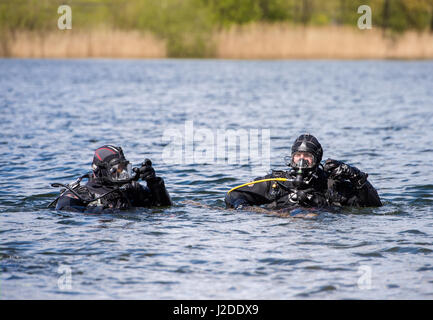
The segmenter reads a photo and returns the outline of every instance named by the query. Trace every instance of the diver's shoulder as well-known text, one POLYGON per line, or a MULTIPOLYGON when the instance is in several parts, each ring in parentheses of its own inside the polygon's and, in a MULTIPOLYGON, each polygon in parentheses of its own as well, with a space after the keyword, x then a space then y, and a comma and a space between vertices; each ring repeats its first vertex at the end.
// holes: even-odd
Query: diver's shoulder
POLYGON ((270 176, 272 178, 290 178, 290 172, 292 171, 283 170, 279 170, 271 169, 270 176))
POLYGON ((277 170, 271 169, 269 173, 264 176, 262 176, 254 178, 254 181, 266 179, 279 178, 287 178, 289 174, 287 171, 281 170, 277 170))
POLYGON ((322 168, 324 167, 318 166, 316 172, 317 175, 326 177, 328 176, 327 172, 322 168))

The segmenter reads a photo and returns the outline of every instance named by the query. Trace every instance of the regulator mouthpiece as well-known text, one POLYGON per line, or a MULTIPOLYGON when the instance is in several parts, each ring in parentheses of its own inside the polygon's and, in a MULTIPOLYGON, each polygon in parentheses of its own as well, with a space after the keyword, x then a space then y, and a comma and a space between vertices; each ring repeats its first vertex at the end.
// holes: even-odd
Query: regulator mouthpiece
POLYGON ((294 182, 293 180, 294 185, 296 188, 300 188, 304 183, 304 173, 301 167, 299 167, 299 168, 296 172, 296 176, 294 182))
POLYGON ((297 162, 297 164, 296 165, 298 169, 299 167, 298 173, 302 173, 302 169, 304 168, 308 168, 310 165, 310 163, 306 160, 302 158, 297 162))
POLYGON ((297 174, 294 182, 296 187, 300 187, 303 183, 303 176, 302 172, 297 171, 299 172, 297 174))

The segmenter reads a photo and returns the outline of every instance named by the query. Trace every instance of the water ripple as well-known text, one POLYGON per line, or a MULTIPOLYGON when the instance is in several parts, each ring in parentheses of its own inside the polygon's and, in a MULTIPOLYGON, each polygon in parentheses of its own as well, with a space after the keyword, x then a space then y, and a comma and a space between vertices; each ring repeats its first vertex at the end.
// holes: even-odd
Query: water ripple
POLYGON ((0 127, 0 254, 3 299, 272 299, 298 298, 319 299, 430 299, 432 280, 433 177, 431 167, 431 149, 433 63, 429 61, 211 61, 181 60, 26 60, 0 59, 0 127), (333 212, 322 212, 317 219, 296 219, 287 214, 225 210, 224 193, 233 186, 249 181, 257 176, 248 163, 164 163, 162 155, 168 143, 162 139, 166 129, 184 130, 186 121, 193 121, 196 129, 222 130, 231 129, 270 129, 271 167, 285 170, 283 158, 290 153, 290 146, 297 135, 306 131, 318 136, 324 150, 324 157, 342 160, 365 171, 383 199, 382 208, 354 208, 333 212), (59 192, 49 186, 54 182, 68 183, 89 170, 94 150, 106 142, 120 145, 134 166, 147 158, 152 159, 157 173, 163 176, 176 206, 162 209, 144 209, 87 214, 55 211, 46 207, 59 192), (71 268, 73 289, 64 291, 57 286, 62 268, 71 268), (360 290, 357 283, 363 271, 371 270, 372 290, 360 290))

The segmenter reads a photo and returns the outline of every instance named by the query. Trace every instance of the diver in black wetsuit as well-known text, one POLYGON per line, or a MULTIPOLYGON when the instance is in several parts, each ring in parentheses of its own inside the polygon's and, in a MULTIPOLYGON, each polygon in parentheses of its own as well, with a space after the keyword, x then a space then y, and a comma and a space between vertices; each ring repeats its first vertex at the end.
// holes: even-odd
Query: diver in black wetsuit
POLYGON ((106 145, 97 149, 95 152, 92 165, 92 172, 81 177, 75 182, 69 185, 53 184, 53 186, 61 186, 65 187, 58 198, 49 205, 53 207, 56 202, 56 209, 61 210, 84 211, 101 211, 101 209, 129 209, 133 207, 168 206, 172 204, 170 197, 166 189, 162 178, 156 176, 151 162, 148 158, 142 164, 141 168, 134 168, 132 171, 131 164, 126 159, 121 148, 110 145, 106 145), (147 182, 147 188, 136 181, 141 179, 147 182), (84 178, 88 178, 88 182, 81 187, 80 181, 84 178), (131 172, 134 171, 135 175, 131 172))
POLYGON ((239 209, 243 207, 254 205, 265 205, 270 209, 290 209, 298 206, 320 208, 334 206, 357 206, 361 207, 368 206, 377 207, 382 205, 377 192, 367 179, 368 175, 357 168, 336 160, 328 159, 322 167, 320 163, 323 153, 322 147, 315 137, 306 133, 298 137, 293 145, 289 164, 291 171, 274 171, 266 176, 254 180, 270 179, 269 180, 234 188, 226 194, 225 201, 228 208, 239 209))

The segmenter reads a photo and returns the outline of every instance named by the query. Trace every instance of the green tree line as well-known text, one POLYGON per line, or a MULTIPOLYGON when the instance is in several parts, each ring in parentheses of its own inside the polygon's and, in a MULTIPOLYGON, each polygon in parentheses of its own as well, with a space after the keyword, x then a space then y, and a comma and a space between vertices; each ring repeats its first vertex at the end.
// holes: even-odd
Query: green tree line
POLYGON ((210 32, 223 28, 255 22, 263 22, 270 23, 279 22, 297 25, 350 25, 356 27, 359 16, 357 10, 360 5, 369 5, 372 10, 372 25, 397 34, 408 30, 428 30, 433 33, 433 0, 0 0, 0 38, 19 30, 30 30, 42 33, 55 29, 59 15, 56 10, 59 5, 66 4, 71 6, 73 15, 73 28, 84 30, 102 25, 120 29, 149 31, 166 40, 168 56, 210 56, 213 49, 209 41, 210 32))

